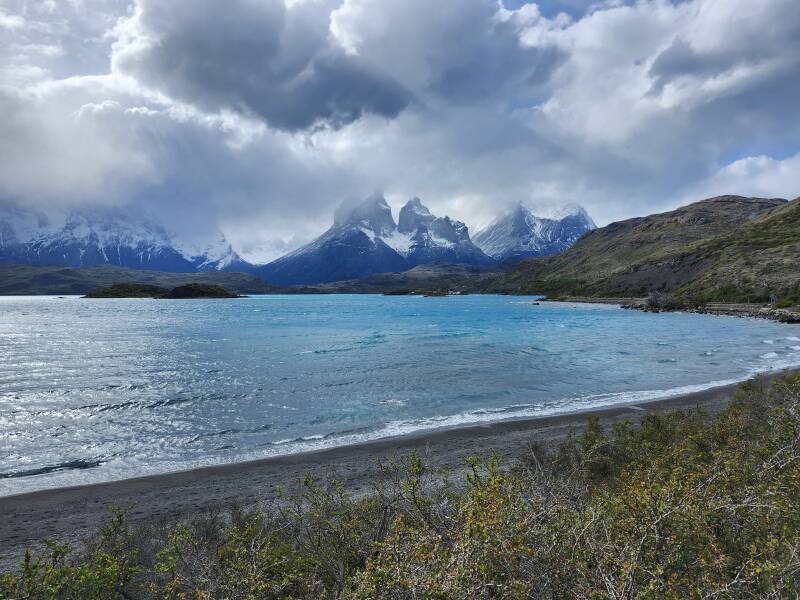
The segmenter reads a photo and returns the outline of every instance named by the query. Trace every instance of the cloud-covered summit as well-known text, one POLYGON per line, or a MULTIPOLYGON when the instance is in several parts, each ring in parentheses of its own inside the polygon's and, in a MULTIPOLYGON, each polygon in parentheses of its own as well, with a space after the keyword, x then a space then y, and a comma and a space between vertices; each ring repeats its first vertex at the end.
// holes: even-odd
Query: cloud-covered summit
POLYGON ((383 189, 393 203, 419 194, 434 211, 480 226, 520 201, 534 209, 577 201, 601 223, 669 208, 704 195, 732 194, 795 197, 800 191, 800 17, 793 0, 643 0, 635 2, 572 0, 441 0, 212 0, 208 2, 139 0, 0 1, 0 199, 42 209, 78 205, 143 206, 175 229, 183 228, 200 240, 220 228, 246 258, 267 260, 303 244, 324 230, 341 200, 383 189))

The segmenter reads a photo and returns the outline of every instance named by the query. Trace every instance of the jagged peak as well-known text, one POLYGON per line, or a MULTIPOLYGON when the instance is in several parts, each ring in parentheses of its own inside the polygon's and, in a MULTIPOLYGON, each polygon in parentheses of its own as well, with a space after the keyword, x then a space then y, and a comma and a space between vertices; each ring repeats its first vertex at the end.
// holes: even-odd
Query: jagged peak
POLYGON ((404 209, 412 210, 420 214, 427 215, 431 214, 428 208, 424 205, 419 197, 414 197, 407 201, 403 208, 404 209))
POLYGON ((412 233, 421 226, 427 226, 436 218, 422 202, 417 196, 410 200, 401 208, 398 219, 398 231, 402 233, 412 233))
POLYGON ((334 217, 334 228, 349 225, 359 225, 367 228, 377 234, 389 234, 397 228, 392 216, 391 209, 382 193, 377 192, 360 201, 351 200, 342 202, 335 212, 334 217))
POLYGON ((501 260, 513 255, 519 256, 528 255, 546 255, 561 251, 572 244, 582 233, 596 228, 595 224, 583 208, 575 204, 562 205, 545 211, 546 216, 537 216, 523 202, 518 202, 476 234, 474 238, 475 243, 486 253, 494 258, 501 260))
POLYGON ((484 231, 505 221, 511 221, 520 219, 526 222, 533 221, 562 221, 569 218, 575 217, 584 221, 588 225, 590 229, 595 229, 596 225, 588 213, 582 206, 575 203, 569 203, 557 206, 540 208, 534 213, 523 201, 518 201, 508 209, 494 219, 488 226, 484 227, 484 231))

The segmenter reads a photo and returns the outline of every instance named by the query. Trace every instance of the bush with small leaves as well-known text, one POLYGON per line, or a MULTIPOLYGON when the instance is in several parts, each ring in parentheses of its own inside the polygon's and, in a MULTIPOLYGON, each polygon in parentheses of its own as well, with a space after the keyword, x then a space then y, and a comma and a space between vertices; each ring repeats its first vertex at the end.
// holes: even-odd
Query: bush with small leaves
POLYGON ((39 555, 27 554, 19 570, 0 575, 0 598, 238 598, 777 598, 800 595, 800 388, 800 375, 766 383, 759 381, 743 383, 734 402, 713 418, 699 411, 644 415, 638 427, 622 422, 607 430, 596 418, 552 452, 536 440, 516 464, 504 468, 496 456, 468 459, 466 478, 459 487, 436 472, 416 452, 384 468, 384 481, 371 492, 355 498, 341 482, 301 481, 300 491, 257 513, 237 510, 195 516, 169 528, 146 525, 131 527, 116 509, 99 535, 79 550, 49 541, 39 555))

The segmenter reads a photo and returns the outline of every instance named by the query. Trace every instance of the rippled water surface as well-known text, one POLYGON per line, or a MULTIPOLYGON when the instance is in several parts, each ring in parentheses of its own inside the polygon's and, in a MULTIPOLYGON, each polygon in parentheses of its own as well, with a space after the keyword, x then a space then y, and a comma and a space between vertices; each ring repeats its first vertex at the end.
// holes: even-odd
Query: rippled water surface
POLYGON ((46 297, 0 298, 0 495, 255 458, 463 423, 575 410, 592 406, 652 399, 743 378, 755 371, 800 364, 800 328, 763 321, 684 314, 654 315, 607 306, 533 303, 531 299, 487 296, 436 298, 363 296, 259 296, 229 301, 90 300, 46 297))

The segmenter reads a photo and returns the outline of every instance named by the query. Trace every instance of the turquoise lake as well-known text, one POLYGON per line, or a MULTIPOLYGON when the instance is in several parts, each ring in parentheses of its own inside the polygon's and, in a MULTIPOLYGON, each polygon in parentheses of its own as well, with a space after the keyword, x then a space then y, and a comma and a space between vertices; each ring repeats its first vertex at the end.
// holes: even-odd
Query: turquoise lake
POLYGON ((800 327, 755 320, 678 313, 652 314, 599 305, 536 303, 531 297, 469 296, 438 298, 341 295, 301 296, 258 296, 234 300, 94 300, 46 297, 0 297, 0 495, 150 474, 289 453, 463 424, 566 412, 619 403, 641 402, 741 380, 756 372, 800 365, 800 327))

